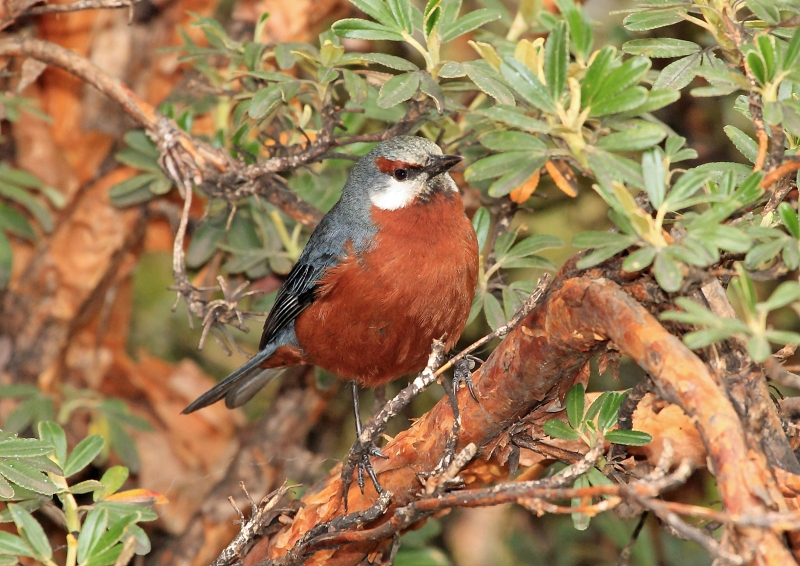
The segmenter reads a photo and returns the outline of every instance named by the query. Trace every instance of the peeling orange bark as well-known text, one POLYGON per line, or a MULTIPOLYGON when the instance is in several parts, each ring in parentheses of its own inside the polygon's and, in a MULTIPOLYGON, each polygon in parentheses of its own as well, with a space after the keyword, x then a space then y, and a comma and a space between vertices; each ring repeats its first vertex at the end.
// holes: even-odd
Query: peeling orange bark
MULTIPOLYGON (((557 289, 552 289, 542 304, 502 341, 474 377, 479 403, 474 402, 463 389, 458 396, 462 422, 459 450, 472 441, 481 448, 521 417, 569 389, 585 362, 609 340, 650 372, 662 396, 680 406, 692 418, 700 432, 719 485, 724 509, 734 513, 757 513, 759 509, 786 508, 782 496, 769 488, 769 475, 764 457, 747 449, 743 428, 732 406, 710 374, 704 363, 654 318, 640 303, 613 281, 582 277, 567 280, 557 289)), ((411 502, 422 490, 417 474, 433 471, 442 454, 453 417, 448 401, 444 399, 382 450, 389 459, 373 462, 382 486, 394 494, 389 512, 369 527, 385 521, 395 507, 411 502)), ((292 524, 255 546, 244 561, 247 566, 264 559, 281 557, 314 525, 341 515, 339 467, 302 498, 303 505, 292 524)), ((762 564, 792 564, 792 558, 779 533, 741 527, 732 532, 735 547, 744 552, 753 550, 762 564)), ((356 564, 381 545, 360 543, 319 551, 305 563, 337 565, 356 564)), ((366 495, 351 489, 348 504, 350 512, 368 508, 376 499, 375 491, 368 485, 366 495)))

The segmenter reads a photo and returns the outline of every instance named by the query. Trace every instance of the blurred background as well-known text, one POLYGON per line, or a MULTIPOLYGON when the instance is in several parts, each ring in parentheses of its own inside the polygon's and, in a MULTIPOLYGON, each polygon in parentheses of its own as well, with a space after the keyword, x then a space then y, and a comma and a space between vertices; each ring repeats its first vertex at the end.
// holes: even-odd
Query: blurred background
MULTIPOLYGON (((111 463, 123 463, 133 470, 129 483, 165 494, 171 503, 157 507, 160 519, 147 525, 154 552, 142 559, 145 564, 171 564, 171 544, 190 529, 192 519, 213 496, 221 509, 228 494, 211 492, 254 428, 251 424, 298 380, 316 384, 322 399, 309 429, 303 452, 265 452, 245 466, 274 466, 290 475, 293 461, 305 472, 289 480, 307 482, 333 467, 355 439, 349 389, 322 371, 294 372, 269 386, 242 410, 230 411, 217 407, 190 418, 177 415, 185 404, 246 360, 210 338, 199 351, 202 327, 190 324, 183 302, 176 305, 172 276, 172 242, 179 198, 174 191, 165 199, 142 207, 118 208, 109 203, 107 190, 137 172, 114 158, 132 124, 112 102, 68 74, 48 68, 24 92, 49 119, 22 112, 16 120, 3 122, 0 159, 31 172, 65 196, 66 207, 55 214, 70 218, 57 226, 51 257, 41 258, 34 243, 16 242, 11 287, 21 296, 51 281, 61 288, 41 310, 42 320, 57 320, 52 340, 71 340, 65 354, 40 369, 36 382, 41 396, 6 394, 0 402, 0 419, 5 430, 24 432, 49 411, 61 411, 72 439, 91 431, 111 438, 111 448, 86 476, 97 476, 111 463), (112 407, 107 400, 122 400, 127 408, 112 407)), ((266 11, 265 42, 312 42, 336 20, 357 15, 354 7, 344 0, 144 0, 134 6, 130 23, 128 10, 52 14, 21 22, 4 33, 28 33, 61 45, 89 58, 153 104, 198 104, 203 92, 195 72, 181 61, 182 33, 203 44, 189 12, 216 18, 231 36, 251 34, 259 16, 266 11)), ((639 520, 608 513, 594 518, 586 531, 576 531, 569 516, 536 517, 516 505, 454 511, 405 536, 395 565, 452 564, 462 566, 547 564, 555 566, 616 565, 639 520)), ((745 161, 723 133, 722 126, 731 123, 751 134, 753 125, 733 110, 733 99, 693 98, 684 92, 682 98, 656 115, 698 152, 698 159, 687 166, 714 161, 745 161)), ((567 243, 578 232, 610 228, 605 205, 591 189, 569 199, 546 179, 513 221, 530 234, 554 234, 567 243)), ((644 566, 711 564, 701 547, 674 538, 651 517, 645 523, 627 563, 644 566)), ((289 185, 325 211, 335 202, 347 173, 341 163, 330 162, 299 172, 289 185)), ((584 5, 596 22, 595 45, 620 45, 633 36, 622 27, 623 11, 634 1, 588 0, 584 5)), ((708 472, 700 472, 674 497, 712 505, 717 497, 708 472)), ((619 380, 593 374, 588 391, 629 388, 640 379, 639 369, 623 360, 619 380)), ((432 387, 388 427, 392 436, 441 398, 441 387, 432 387)), ((252 287, 263 292, 249 306, 250 312, 267 312, 280 280, 270 274, 252 287)), ((248 318, 249 333, 233 331, 236 342, 246 353, 256 352, 263 318, 248 318)), ((651 32, 707 44, 696 26, 678 24, 651 32)), ((476 57, 465 36, 449 44, 445 57, 464 62, 476 57)), ((467 345, 491 330, 480 316, 467 327, 460 345, 467 345)), ((399 43, 385 42, 367 47, 414 60, 418 57, 399 43)), ((457 174, 470 214, 481 205, 481 192, 465 184, 457 174)), ((463 10, 494 6, 513 13, 515 2, 465 0, 463 10)), ((578 251, 568 245, 542 254, 558 265, 578 251)), ((217 519, 221 534, 215 544, 221 549, 226 533, 235 533, 230 514, 217 519)), ((205 253, 202 234, 195 233, 188 260, 205 253)), ((515 270, 513 278, 536 282, 541 270, 515 270)), ((211 284, 204 267, 192 273, 195 284, 211 284)), ((37 322, 29 332, 45 332, 54 327, 37 322)), ((358 41, 342 40, 348 50, 363 50, 358 41)), ((362 392, 362 405, 372 407, 372 392, 362 392)), ((195 219, 204 214, 202 200, 192 209, 195 219)), ((195 120, 211 123, 214 116, 197 114, 195 120)), ((390 384, 387 395, 397 392, 403 383, 390 384)), ((288 266, 271 265, 277 273, 288 266)))

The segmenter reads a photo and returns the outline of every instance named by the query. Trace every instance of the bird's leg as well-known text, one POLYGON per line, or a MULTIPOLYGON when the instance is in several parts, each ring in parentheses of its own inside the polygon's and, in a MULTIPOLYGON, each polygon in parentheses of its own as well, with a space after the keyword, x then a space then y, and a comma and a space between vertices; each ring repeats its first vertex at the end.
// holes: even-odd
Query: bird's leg
MULTIPOLYGON (((370 441, 365 445, 361 445, 362 424, 360 414, 359 399, 356 382, 352 380, 351 387, 353 397, 357 438, 355 447, 355 450, 351 450, 351 458, 353 454, 358 458, 357 467, 357 481, 362 493, 364 492, 364 487, 365 483, 364 476, 365 471, 369 476, 376 490, 380 494, 383 492, 371 463, 370 456, 383 458, 387 458, 374 443, 374 441, 370 441)), ((346 503, 349 488, 349 478, 343 478, 344 482, 344 499, 346 503)))
MULTIPOLYGON (((448 438, 443 456, 437 465, 432 475, 435 475, 439 472, 447 469, 455 457, 455 453, 459 437, 461 421, 457 398, 456 394, 458 390, 459 379, 455 376, 450 384, 446 379, 442 379, 442 384, 452 409, 454 418, 450 436, 448 438)), ((455 371, 458 372, 458 364, 455 371)))
POLYGON ((476 363, 484 363, 480 359, 474 356, 468 355, 454 363, 454 374, 451 384, 443 379, 442 384, 451 406, 454 415, 453 424, 450 435, 446 444, 444 453, 441 459, 433 473, 433 475, 448 468, 455 458, 458 442, 461 424, 460 414, 456 395, 458 391, 460 383, 465 382, 472 397, 477 402, 479 402, 474 389, 474 384, 471 377, 472 370, 476 367, 476 363))
POLYGON ((453 380, 452 384, 454 393, 458 391, 460 383, 464 382, 467 386, 472 397, 477 402, 479 402, 474 389, 474 384, 471 377, 472 371, 477 366, 475 365, 484 363, 481 359, 471 355, 467 355, 455 363, 453 380))

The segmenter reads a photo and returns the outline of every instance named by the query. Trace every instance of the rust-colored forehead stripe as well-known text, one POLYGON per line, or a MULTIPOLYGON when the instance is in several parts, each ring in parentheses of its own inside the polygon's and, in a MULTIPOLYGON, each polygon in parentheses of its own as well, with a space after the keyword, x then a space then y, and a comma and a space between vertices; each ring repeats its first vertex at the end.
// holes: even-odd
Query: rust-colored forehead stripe
POLYGON ((397 169, 422 169, 422 165, 413 164, 400 160, 393 160, 383 157, 379 157, 375 159, 375 163, 379 170, 383 173, 392 175, 397 169))

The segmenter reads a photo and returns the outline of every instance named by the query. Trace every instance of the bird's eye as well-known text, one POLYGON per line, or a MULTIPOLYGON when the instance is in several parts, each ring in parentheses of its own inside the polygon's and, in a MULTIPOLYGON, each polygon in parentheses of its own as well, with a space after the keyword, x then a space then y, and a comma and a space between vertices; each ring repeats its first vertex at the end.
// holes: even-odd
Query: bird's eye
POLYGON ((403 181, 407 179, 408 175, 408 171, 405 169, 399 168, 401 169, 396 169, 394 172, 394 177, 399 181, 403 181))

